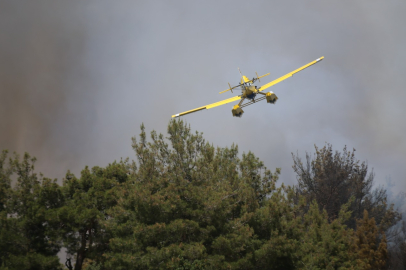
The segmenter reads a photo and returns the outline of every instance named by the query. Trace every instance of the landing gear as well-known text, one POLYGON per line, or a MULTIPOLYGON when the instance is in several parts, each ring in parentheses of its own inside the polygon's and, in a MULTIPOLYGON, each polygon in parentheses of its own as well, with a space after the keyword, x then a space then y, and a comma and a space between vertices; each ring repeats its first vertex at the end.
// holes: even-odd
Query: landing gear
POLYGON ((244 112, 238 104, 234 106, 232 110, 232 112, 233 116, 237 117, 241 117, 244 112))
POLYGON ((266 97, 267 103, 275 104, 276 100, 277 102, 278 97, 272 92, 268 92, 267 94, 266 92, 266 97))

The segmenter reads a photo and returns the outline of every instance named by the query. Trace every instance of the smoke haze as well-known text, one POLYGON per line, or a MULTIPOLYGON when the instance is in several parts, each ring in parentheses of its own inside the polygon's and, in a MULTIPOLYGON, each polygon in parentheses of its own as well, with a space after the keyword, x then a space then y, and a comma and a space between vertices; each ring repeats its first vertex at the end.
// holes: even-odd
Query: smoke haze
POLYGON ((329 142, 339 151, 346 145, 357 150, 356 158, 368 161, 369 166, 374 168, 377 184, 384 184, 386 178, 391 177, 397 191, 406 191, 406 153, 405 89, 406 81, 406 1, 341 1, 337 2, 315 1, 201 1, 79 1, 59 2, 47 1, 0 1, 0 148, 21 153, 26 151, 38 158, 37 169, 47 176, 61 179, 68 169, 77 174, 86 166, 104 165, 122 157, 135 158, 130 145, 131 137, 139 133, 139 126, 143 121, 148 131, 154 129, 164 133, 171 115, 230 97, 230 93, 217 94, 239 80, 238 66, 247 77, 271 72, 259 86, 324 55, 323 61, 272 87, 279 99, 275 106, 262 102, 246 108, 242 119, 231 117, 231 104, 183 117, 193 129, 203 132, 207 140, 222 147, 237 143, 241 152, 253 151, 269 168, 282 167, 281 181, 291 185, 296 181, 292 167, 291 151, 304 157, 305 151, 314 152, 314 143, 320 147, 329 142))

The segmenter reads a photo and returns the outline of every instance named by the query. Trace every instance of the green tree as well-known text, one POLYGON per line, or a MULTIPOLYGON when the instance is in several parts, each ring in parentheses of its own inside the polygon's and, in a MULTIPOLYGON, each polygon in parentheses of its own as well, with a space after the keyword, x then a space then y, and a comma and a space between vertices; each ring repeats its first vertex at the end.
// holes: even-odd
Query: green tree
POLYGON ((103 221, 110 218, 108 210, 117 203, 113 193, 114 188, 120 185, 126 181, 130 170, 130 166, 126 160, 119 163, 115 162, 104 168, 94 167, 90 171, 87 166, 81 173, 81 178, 76 178, 72 173, 68 172, 63 183, 62 191, 64 196, 65 204, 58 210, 59 221, 61 224, 60 232, 63 238, 64 245, 67 249, 68 254, 75 257, 75 261, 73 266, 69 257, 66 266, 71 269, 80 270, 85 265, 91 264, 92 261, 103 262, 103 254, 108 246, 110 235, 109 231, 105 230, 101 225, 103 221))
POLYGON ((8 215, 12 213, 11 208, 11 196, 12 192, 11 185, 11 176, 13 172, 13 167, 12 162, 7 163, 7 151, 2 151, 0 158, 0 264, 4 265, 7 260, 9 256, 8 247, 13 243, 13 239, 10 233, 10 228, 12 225, 8 219, 8 215))
POLYGON ((348 210, 349 203, 342 206, 339 213, 338 218, 330 223, 328 217, 326 210, 320 211, 316 201, 313 201, 308 212, 304 215, 304 222, 305 232, 302 239, 302 243, 300 247, 302 256, 297 268, 304 269, 363 269, 358 267, 356 253, 349 252, 353 246, 353 234, 352 230, 347 230, 345 223, 351 214, 348 210))
POLYGON ((170 121, 168 128, 168 138, 151 131, 151 141, 147 141, 145 129, 142 124, 140 139, 133 138, 133 145, 137 158, 137 167, 128 180, 115 190, 118 204, 109 209, 110 219, 104 221, 105 228, 112 233, 108 250, 104 256, 103 267, 107 269, 306 269, 316 264, 321 269, 356 269, 356 257, 348 255, 348 249, 352 244, 353 239, 351 230, 347 230, 344 222, 351 214, 344 208, 335 222, 329 224, 326 212, 320 212, 316 204, 312 205, 311 212, 305 213, 305 200, 301 199, 296 204, 295 189, 283 186, 275 188, 280 170, 272 174, 252 152, 238 156, 238 147, 233 145, 229 148, 215 148, 204 140, 201 133, 193 133, 183 121, 170 121), (320 259, 311 258, 309 254, 316 256, 323 255, 320 259))
POLYGON ((205 141, 200 133, 193 133, 188 126, 181 121, 171 121, 168 128, 167 142, 163 135, 151 132, 151 142, 147 142, 145 128, 141 126, 140 140, 133 138, 133 145, 139 165, 134 176, 117 190, 117 195, 120 199, 118 205, 110 210, 111 219, 106 221, 106 226, 115 235, 110 241, 111 252, 106 254, 106 267, 117 269, 174 269, 192 264, 196 267, 220 269, 234 265, 252 265, 254 251, 260 243, 249 223, 255 211, 266 205, 266 197, 273 191, 279 170, 273 175, 252 153, 244 154, 239 159, 237 146, 216 149, 205 141))
POLYGON ((6 162, 7 152, 3 151, 0 160, 0 191, 1 195, 0 200, 1 211, 0 216, 0 262, 2 266, 11 269, 62 269, 57 256, 56 255, 62 245, 55 236, 55 224, 52 220, 56 210, 60 205, 60 193, 56 182, 38 175, 34 171, 35 158, 31 158, 26 152, 21 162, 18 155, 6 162), (16 183, 14 188, 11 188, 11 179, 15 173, 16 183))
POLYGON ((331 147, 318 150, 315 160, 307 159, 309 165, 304 167, 296 157, 298 171, 302 170, 297 187, 284 186, 276 187, 280 169, 273 173, 251 152, 238 155, 238 147, 215 148, 204 140, 201 133, 193 132, 187 124, 181 121, 171 121, 168 126, 168 137, 152 132, 148 141, 143 124, 139 138, 133 138, 133 147, 138 161, 131 163, 127 160, 112 163, 105 167, 84 168, 79 179, 68 171, 61 188, 55 181, 34 173, 34 160, 27 153, 21 161, 17 157, 7 160, 7 153, 3 151, 0 160, 0 269, 61 269, 56 254, 63 244, 70 256, 65 264, 68 269, 295 269, 384 269, 388 256, 385 236, 382 232, 397 217, 397 213, 385 205, 385 193, 379 192, 375 196, 371 189, 372 182, 364 177, 368 169, 345 150, 345 154, 332 154, 331 147), (381 220, 378 227, 374 218, 369 218, 366 211, 355 232, 346 225, 359 205, 372 211, 381 220), (351 181, 360 184, 363 198, 357 197, 357 187, 352 191, 351 181), (343 191, 344 197, 335 199, 336 191, 343 191), (10 185, 13 176, 16 180, 15 188, 10 185))

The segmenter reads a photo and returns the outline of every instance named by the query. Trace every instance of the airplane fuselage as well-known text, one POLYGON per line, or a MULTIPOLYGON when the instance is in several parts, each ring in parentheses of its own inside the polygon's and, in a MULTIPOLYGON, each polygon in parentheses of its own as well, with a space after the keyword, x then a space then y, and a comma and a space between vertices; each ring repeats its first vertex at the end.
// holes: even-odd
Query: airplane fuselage
POLYGON ((242 93, 241 98, 247 98, 251 100, 253 100, 258 92, 259 92, 257 87, 253 85, 253 81, 249 79, 245 76, 242 76, 241 81, 241 87, 242 93))
POLYGON ((242 98, 254 99, 258 92, 258 90, 256 86, 252 85, 244 85, 246 86, 241 86, 242 92, 242 98))

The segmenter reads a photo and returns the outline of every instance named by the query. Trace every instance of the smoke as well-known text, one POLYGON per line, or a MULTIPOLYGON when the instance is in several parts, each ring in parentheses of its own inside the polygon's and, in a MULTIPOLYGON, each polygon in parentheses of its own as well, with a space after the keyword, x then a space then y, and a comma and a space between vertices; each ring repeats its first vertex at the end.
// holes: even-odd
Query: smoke
POLYGON ((269 168, 282 167, 282 181, 291 185, 296 180, 291 168, 291 152, 304 156, 305 151, 313 151, 313 145, 323 146, 327 141, 340 151, 346 145, 357 150, 357 159, 366 160, 376 173, 376 181, 381 184, 388 175, 401 190, 405 190, 406 143, 404 137, 406 126, 404 105, 406 79, 404 73, 406 60, 405 3, 373 1, 363 2, 287 1, 279 2, 263 1, 193 2, 75 1, 63 2, 40 1, 23 3, 0 1, 0 148, 22 153, 26 151, 38 158, 37 168, 47 176, 61 178, 69 168, 76 174, 87 165, 104 165, 122 157, 133 157, 129 138, 139 133, 139 126, 143 121, 147 127, 164 133, 171 115, 230 97, 230 93, 216 94, 239 80, 238 66, 247 77, 271 72, 259 85, 280 76, 324 55, 326 59, 271 88, 279 98, 276 105, 261 103, 246 107, 244 116, 240 119, 231 117, 231 104, 183 117, 193 128, 203 132, 207 140, 221 147, 237 143, 241 151, 252 151, 262 159, 269 168))

